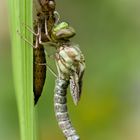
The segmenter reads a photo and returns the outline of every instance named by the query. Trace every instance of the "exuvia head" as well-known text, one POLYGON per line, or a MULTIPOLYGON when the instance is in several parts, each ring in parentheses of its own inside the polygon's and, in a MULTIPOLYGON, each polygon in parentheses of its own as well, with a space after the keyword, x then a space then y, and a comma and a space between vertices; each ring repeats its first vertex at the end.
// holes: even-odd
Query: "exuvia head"
POLYGON ((49 11, 47 10, 54 11, 55 9, 55 5, 56 5, 54 0, 38 0, 38 1, 40 5, 43 9, 45 11, 49 11))
POLYGON ((55 5, 56 5, 54 1, 50 0, 49 0, 48 4, 50 8, 54 10, 55 9, 55 5))

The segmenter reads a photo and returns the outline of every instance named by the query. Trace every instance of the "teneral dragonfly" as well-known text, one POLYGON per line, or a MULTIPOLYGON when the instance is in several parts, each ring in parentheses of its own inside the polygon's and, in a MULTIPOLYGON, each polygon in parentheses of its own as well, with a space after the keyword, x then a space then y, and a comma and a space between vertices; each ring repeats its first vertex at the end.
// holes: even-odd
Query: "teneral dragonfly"
POLYGON ((63 133, 67 139, 68 140, 78 140, 80 139, 76 132, 75 128, 73 127, 69 117, 66 102, 66 97, 67 91, 66 91, 69 84, 70 82, 70 88, 72 97, 75 104, 76 106, 78 102, 79 102, 81 94, 82 84, 82 80, 85 69, 85 61, 84 56, 81 51, 79 47, 71 42, 69 39, 75 35, 75 30, 71 27, 65 22, 61 22, 53 27, 52 30, 50 38, 51 38, 50 43, 56 47, 55 59, 58 72, 58 76, 56 81, 54 98, 54 102, 55 114, 59 125, 63 133))

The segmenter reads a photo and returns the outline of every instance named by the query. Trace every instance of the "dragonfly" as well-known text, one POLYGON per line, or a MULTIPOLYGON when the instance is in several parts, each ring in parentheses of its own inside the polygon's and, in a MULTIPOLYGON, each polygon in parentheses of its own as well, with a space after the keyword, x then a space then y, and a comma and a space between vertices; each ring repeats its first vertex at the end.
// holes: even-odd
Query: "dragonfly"
POLYGON ((58 73, 55 86, 54 102, 54 106, 56 118, 61 129, 64 135, 67 139, 68 140, 80 140, 80 138, 77 134, 75 129, 72 125, 68 112, 67 106, 67 102, 66 98, 68 85, 70 84, 70 89, 71 95, 73 99, 74 104, 77 105, 79 101, 81 96, 82 86, 82 80, 85 69, 85 61, 84 56, 78 45, 71 42, 70 39, 71 38, 75 35, 75 30, 71 27, 70 27, 68 23, 64 22, 62 22, 55 25, 52 29, 52 31, 50 37, 50 41, 49 43, 53 45, 56 49, 55 58, 56 65, 58 73))
MULTIPOLYGON (((39 36, 37 40, 40 44, 44 43, 53 45, 56 49, 55 58, 58 74, 56 81, 54 99, 54 106, 56 118, 61 129, 67 140, 79 140, 80 138, 77 134, 75 129, 72 125, 68 112, 66 101, 67 88, 70 82, 70 88, 72 97, 75 104, 76 104, 76 106, 80 99, 82 86, 82 78, 84 73, 85 67, 85 63, 84 56, 80 50, 77 46, 77 45, 71 43, 69 39, 73 37, 75 34, 75 30, 71 27, 65 22, 58 23, 59 19, 58 17, 58 20, 54 20, 53 16, 49 16, 47 18, 47 15, 41 12, 38 15, 38 34, 39 36), (50 21, 55 21, 54 24, 50 21), (51 25, 55 25, 53 26, 49 26, 51 25), (50 27, 52 28, 47 28, 50 27), (45 35, 45 40, 44 38, 45 35)), ((47 7, 43 4, 44 0, 39 0, 41 6, 43 10, 47 7)), ((51 1, 51 6, 54 7, 53 3, 51 1)), ((52 15, 54 14, 54 10, 53 13, 52 15)))

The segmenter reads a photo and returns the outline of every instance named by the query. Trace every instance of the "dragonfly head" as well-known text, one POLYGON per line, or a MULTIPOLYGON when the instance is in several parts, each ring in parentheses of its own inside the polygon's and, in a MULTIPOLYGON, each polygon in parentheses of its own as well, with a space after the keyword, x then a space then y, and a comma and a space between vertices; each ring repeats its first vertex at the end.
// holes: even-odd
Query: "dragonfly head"
POLYGON ((52 32, 52 37, 55 41, 62 40, 68 40, 76 34, 74 29, 72 27, 71 28, 67 22, 62 22, 58 24, 53 27, 52 32))

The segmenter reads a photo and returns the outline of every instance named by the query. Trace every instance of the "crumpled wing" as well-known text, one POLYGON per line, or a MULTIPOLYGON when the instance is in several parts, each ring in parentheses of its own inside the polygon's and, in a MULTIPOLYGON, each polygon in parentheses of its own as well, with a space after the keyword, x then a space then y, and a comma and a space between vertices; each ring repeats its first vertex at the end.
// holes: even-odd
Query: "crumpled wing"
POLYGON ((85 70, 85 62, 81 63, 80 62, 79 71, 79 76, 78 74, 79 78, 78 84, 79 86, 79 99, 81 97, 82 89, 83 81, 83 77, 85 70))
POLYGON ((79 53, 80 55, 80 60, 78 65, 76 66, 74 71, 73 71, 71 76, 70 77, 70 91, 75 105, 77 105, 80 99, 82 91, 82 85, 83 81, 82 81, 85 70, 85 61, 84 56, 81 51, 78 47, 75 47, 79 53))
POLYGON ((85 69, 84 68, 83 70, 83 66, 81 66, 82 68, 79 70, 81 70, 78 75, 75 71, 74 73, 71 77, 70 75, 70 89, 71 95, 73 99, 75 105, 77 105, 80 99, 82 91, 82 87, 83 81, 82 80, 85 69))
POLYGON ((75 71, 74 73, 71 77, 70 75, 70 92, 73 99, 74 104, 77 105, 80 99, 80 95, 79 82, 79 78, 77 73, 75 71))

